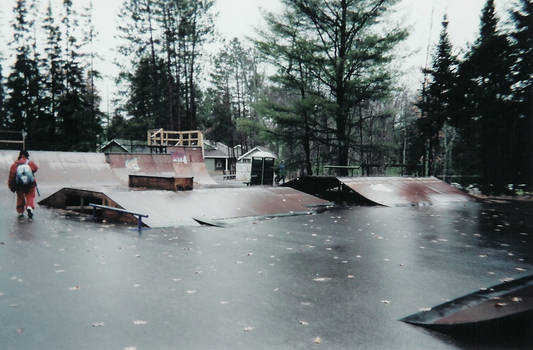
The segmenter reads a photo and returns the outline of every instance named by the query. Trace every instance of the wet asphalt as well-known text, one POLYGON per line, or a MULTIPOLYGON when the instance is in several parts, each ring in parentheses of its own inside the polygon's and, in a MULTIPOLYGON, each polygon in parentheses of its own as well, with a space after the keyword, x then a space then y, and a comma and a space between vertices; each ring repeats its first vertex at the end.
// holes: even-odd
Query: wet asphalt
POLYGON ((92 221, 39 206, 33 222, 17 218, 14 209, 14 197, 9 191, 0 190, 0 349, 302 349, 533 349, 533 329, 522 336, 493 335, 489 342, 483 334, 469 337, 442 334, 398 321, 402 317, 504 280, 533 274, 533 204, 517 202, 497 203, 466 203, 414 208, 355 207, 336 209, 313 215, 274 218, 269 220, 247 219, 233 221, 225 228, 195 226, 172 228, 154 228, 140 232, 127 226, 92 221))

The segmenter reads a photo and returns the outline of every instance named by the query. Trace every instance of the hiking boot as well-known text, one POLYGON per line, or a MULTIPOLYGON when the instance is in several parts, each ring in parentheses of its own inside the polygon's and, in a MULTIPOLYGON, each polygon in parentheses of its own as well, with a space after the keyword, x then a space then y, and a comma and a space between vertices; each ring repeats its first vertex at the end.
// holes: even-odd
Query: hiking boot
POLYGON ((32 219, 33 217, 33 209, 30 207, 27 208, 28 218, 32 219))
POLYGON ((19 213, 18 216, 19 220, 21 218, 24 218, 24 214, 23 213, 19 213))

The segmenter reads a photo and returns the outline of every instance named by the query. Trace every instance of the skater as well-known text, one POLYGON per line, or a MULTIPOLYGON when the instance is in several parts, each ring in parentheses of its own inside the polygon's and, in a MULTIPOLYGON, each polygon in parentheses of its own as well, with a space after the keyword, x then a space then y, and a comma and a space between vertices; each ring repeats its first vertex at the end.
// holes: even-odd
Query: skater
POLYGON ((276 180, 275 178, 276 184, 279 184, 282 180, 282 184, 285 184, 285 176, 286 174, 284 161, 282 160, 281 160, 278 166, 276 180))
POLYGON ((29 160, 29 153, 25 150, 21 150, 17 160, 11 165, 8 181, 8 186, 11 191, 17 193, 16 210, 20 217, 24 217, 24 211, 27 210, 29 219, 33 218, 35 207, 34 198, 35 200, 36 184, 34 173, 37 171, 38 167, 34 162, 29 160))

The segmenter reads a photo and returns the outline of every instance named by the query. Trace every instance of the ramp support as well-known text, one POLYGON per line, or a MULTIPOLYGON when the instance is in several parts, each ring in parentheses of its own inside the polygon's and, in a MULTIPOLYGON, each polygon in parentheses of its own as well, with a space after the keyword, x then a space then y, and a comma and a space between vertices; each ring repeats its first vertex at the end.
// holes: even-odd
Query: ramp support
POLYGON ((89 203, 89 206, 93 207, 93 217, 96 217, 96 210, 97 208, 106 210, 110 210, 115 211, 120 213, 129 214, 137 217, 138 223, 138 230, 142 230, 143 225, 142 218, 145 217, 149 217, 147 216, 149 215, 132 212, 124 209, 113 207, 102 205, 97 204, 93 203, 89 203))

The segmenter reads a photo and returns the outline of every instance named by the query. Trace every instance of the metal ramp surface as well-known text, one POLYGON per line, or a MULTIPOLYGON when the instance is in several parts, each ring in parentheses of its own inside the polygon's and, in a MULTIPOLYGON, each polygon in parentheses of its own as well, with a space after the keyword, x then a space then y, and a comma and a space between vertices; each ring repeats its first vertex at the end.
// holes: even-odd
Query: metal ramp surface
MULTIPOLYGON (((194 182, 200 185, 211 185, 217 183, 208 175, 203 158, 201 149, 196 147, 170 147, 173 153, 165 154, 123 154, 113 153, 109 154, 85 152, 30 151, 30 158, 38 164, 39 168, 36 177, 40 189, 43 194, 50 194, 63 187, 124 187, 128 186, 128 175, 133 174, 152 175, 182 177, 194 177, 194 182)), ((0 180, 6 184, 11 164, 17 159, 19 151, 13 150, 2 151, 0 153, 0 180)))
POLYGON ((455 328, 462 328, 497 323, 496 326, 501 327, 504 321, 509 322, 516 320, 523 322, 526 318, 532 323, 533 303, 533 274, 516 280, 506 282, 487 288, 472 293, 403 318, 400 321, 416 325, 439 330, 451 330, 455 328))
MULTIPOLYGON (((43 200, 39 204, 60 208, 73 207, 78 206, 82 207, 91 201, 149 215, 143 222, 150 227, 167 227, 198 224, 193 218, 203 218, 210 220, 263 216, 286 214, 307 213, 317 206, 326 206, 329 202, 290 188, 250 187, 246 188, 232 188, 200 189, 192 191, 177 192, 169 191, 132 191, 116 189, 101 191, 84 188, 79 190, 79 195, 76 199, 76 189, 62 189, 43 200)), ((127 218, 129 223, 131 218, 127 218)))
POLYGON ((469 196, 452 186, 434 177, 417 178, 413 177, 343 177, 339 178, 331 176, 309 176, 296 179, 287 183, 286 186, 317 196, 338 202, 347 201, 369 205, 379 205, 392 207, 399 206, 412 206, 431 205, 450 202, 465 202, 470 200, 469 196))

